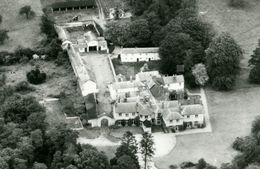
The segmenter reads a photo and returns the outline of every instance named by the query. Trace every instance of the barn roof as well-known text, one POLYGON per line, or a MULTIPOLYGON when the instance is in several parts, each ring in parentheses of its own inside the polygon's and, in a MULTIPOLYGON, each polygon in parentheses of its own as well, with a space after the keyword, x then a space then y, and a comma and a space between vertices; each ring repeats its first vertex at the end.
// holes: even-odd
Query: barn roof
POLYGON ((152 47, 148 48, 123 48, 121 51, 122 54, 129 54, 144 53, 157 53, 159 52, 159 48, 157 47, 152 47))
POLYGON ((63 8, 76 7, 91 6, 96 6, 95 0, 77 0, 79 1, 74 1, 58 2, 54 3, 50 5, 50 7, 55 8, 63 8))

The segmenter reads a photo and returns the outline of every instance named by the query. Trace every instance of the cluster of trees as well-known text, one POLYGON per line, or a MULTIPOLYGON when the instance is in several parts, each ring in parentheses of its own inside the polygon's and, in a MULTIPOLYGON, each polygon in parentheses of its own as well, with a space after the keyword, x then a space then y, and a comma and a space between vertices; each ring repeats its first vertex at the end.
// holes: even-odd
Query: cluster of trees
POLYGON ((134 135, 130 132, 129 131, 124 134, 124 135, 121 141, 121 145, 117 148, 114 158, 110 160, 111 168, 114 169, 120 169, 124 168, 133 169, 139 169, 141 168, 139 164, 138 157, 137 158, 138 147, 140 147, 140 151, 143 157, 144 163, 144 169, 147 169, 148 165, 149 160, 150 161, 154 154, 154 144, 153 139, 151 134, 145 132, 142 136, 142 139, 139 146, 137 142, 134 135))
POLYGON ((159 52, 161 59, 160 63, 161 65, 160 69, 161 73, 170 75, 175 74, 184 73, 185 81, 190 87, 203 86, 209 81, 213 88, 220 90, 229 90, 233 88, 239 69, 239 60, 242 55, 242 51, 233 38, 228 33, 223 33, 216 37, 211 25, 201 20, 198 16, 196 0, 164 0, 160 1, 144 0, 128 0, 129 5, 132 7, 132 10, 136 17, 130 22, 115 22, 108 24, 106 35, 108 39, 117 45, 135 47, 142 47, 159 46, 160 48, 159 52), (178 71, 178 66, 184 66, 184 72, 178 71))
POLYGON ((249 61, 249 66, 252 66, 252 70, 251 68, 249 76, 249 81, 252 83, 260 84, 260 38, 259 40, 258 47, 254 50, 252 56, 251 54, 251 59, 249 61))
MULTIPOLYGON (((62 168, 67 169, 98 169, 120 169, 124 168, 135 169, 140 169, 137 155, 138 147, 139 146, 133 134, 129 132, 125 133, 121 144, 118 148, 115 154, 115 157, 109 161, 104 152, 99 152, 95 147, 88 145, 81 145, 77 144, 76 140, 78 136, 77 132, 70 129, 64 124, 58 124, 55 126, 49 126, 46 122, 45 108, 36 101, 35 97, 20 95, 16 93, 11 86, 5 86, 5 85, 0 88, 0 102, 1 106, 0 111, 0 148, 0 168, 7 169, 58 169, 62 168)), ((154 153, 152 134, 144 133, 140 145, 140 150, 146 165, 154 153)))

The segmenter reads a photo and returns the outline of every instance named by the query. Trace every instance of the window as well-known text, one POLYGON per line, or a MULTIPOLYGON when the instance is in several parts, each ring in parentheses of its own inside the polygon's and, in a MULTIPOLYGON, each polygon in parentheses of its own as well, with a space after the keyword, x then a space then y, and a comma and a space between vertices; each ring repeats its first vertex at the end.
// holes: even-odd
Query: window
POLYGON ((179 122, 179 119, 177 119, 176 122, 179 122))
POLYGON ((146 114, 145 118, 147 119, 148 117, 146 114))
POLYGON ((141 119, 143 116, 144 115, 140 115, 141 119))
POLYGON ((174 122, 172 121, 174 120, 170 120, 170 123, 174 122))
POLYGON ((135 113, 132 113, 132 116, 135 116, 135 113))
POLYGON ((198 115, 195 115, 195 118, 198 118, 198 115))
POLYGON ((128 115, 130 114, 126 113, 126 117, 130 116, 128 115))
POLYGON ((198 124, 198 121, 193 122, 196 124, 198 124))
POLYGON ((190 118, 189 114, 188 116, 187 114, 187 118, 190 118))
POLYGON ((122 116, 122 113, 119 113, 119 116, 122 116))

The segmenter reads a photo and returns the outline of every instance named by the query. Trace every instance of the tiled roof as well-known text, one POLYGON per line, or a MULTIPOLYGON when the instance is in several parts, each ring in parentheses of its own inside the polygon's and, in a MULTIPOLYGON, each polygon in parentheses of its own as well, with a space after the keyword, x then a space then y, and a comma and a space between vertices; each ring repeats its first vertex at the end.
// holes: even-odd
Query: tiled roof
POLYGON ((157 53, 159 52, 159 48, 157 47, 153 47, 149 48, 123 48, 121 51, 122 54, 129 54, 144 53, 157 53))
POLYGON ((168 98, 168 90, 161 86, 157 84, 153 85, 150 89, 151 94, 152 92, 153 97, 154 97, 159 100, 164 100, 168 98))
POLYGON ((163 78, 164 84, 180 83, 184 82, 184 78, 183 75, 175 75, 171 76, 164 76, 163 78))
POLYGON ((182 106, 183 110, 182 111, 182 115, 195 115, 204 114, 204 109, 202 105, 198 104, 196 105, 188 105, 182 106))
POLYGON ((117 89, 123 89, 132 88, 144 86, 143 85, 141 82, 135 81, 130 82, 132 81, 124 81, 122 82, 117 82, 113 83, 112 87, 116 90, 117 89))
POLYGON ((151 115, 156 109, 156 105, 155 105, 150 102, 151 103, 146 103, 138 102, 137 110, 140 115, 151 115))
POLYGON ((118 103, 115 105, 115 109, 116 113, 132 113, 137 111, 137 103, 135 102, 127 102, 125 103, 118 103))
POLYGON ((162 114, 163 119, 168 121, 173 120, 183 119, 183 117, 176 111, 172 111, 168 109, 169 110, 165 110, 162 114))
POLYGON ((139 80, 143 82, 144 81, 151 81, 153 76, 158 77, 160 77, 160 75, 158 71, 148 71, 146 72, 141 72, 137 74, 136 75, 136 79, 139 78, 139 80))
POLYGON ((58 2, 54 3, 51 5, 50 6, 50 7, 55 8, 67 8, 71 7, 88 6, 96 6, 95 0, 89 0, 85 1, 87 0, 74 1, 70 0, 71 1, 62 2, 58 2))

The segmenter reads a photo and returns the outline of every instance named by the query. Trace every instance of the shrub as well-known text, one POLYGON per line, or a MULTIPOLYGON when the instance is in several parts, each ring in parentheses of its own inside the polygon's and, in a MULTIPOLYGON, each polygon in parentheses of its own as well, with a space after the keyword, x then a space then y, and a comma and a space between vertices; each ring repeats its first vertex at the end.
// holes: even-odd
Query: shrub
POLYGON ((30 83, 35 84, 40 84, 45 82, 46 81, 46 77, 47 77, 46 73, 40 71, 39 68, 35 68, 37 69, 31 70, 31 71, 27 73, 27 79, 30 83))
POLYGON ((21 8, 20 9, 19 13, 20 15, 24 15, 25 14, 26 15, 26 19, 29 19, 35 16, 35 12, 31 9, 31 6, 27 5, 21 8))
POLYGON ((243 8, 247 5, 246 4, 245 0, 229 0, 228 6, 229 5, 230 7, 239 8, 243 8))
POLYGON ((260 64, 257 64, 257 65, 253 67, 250 71, 249 78, 249 80, 251 83, 260 84, 260 64))
POLYGON ((25 92, 34 91, 35 89, 29 85, 30 84, 26 81, 21 81, 23 82, 19 82, 19 83, 15 85, 15 91, 18 92, 25 92))
POLYGON ((0 45, 4 44, 5 40, 9 39, 8 32, 9 31, 0 29, 0 45))

